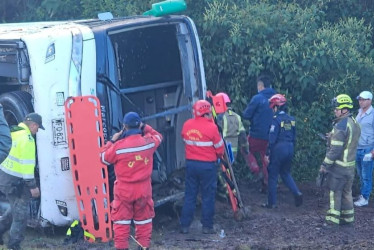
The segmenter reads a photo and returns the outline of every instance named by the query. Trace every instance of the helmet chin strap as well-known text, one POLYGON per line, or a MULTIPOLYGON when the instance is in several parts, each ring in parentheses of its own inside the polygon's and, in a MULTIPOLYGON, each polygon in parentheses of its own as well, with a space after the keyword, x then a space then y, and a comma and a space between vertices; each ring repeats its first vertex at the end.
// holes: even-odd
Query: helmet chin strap
POLYGON ((343 109, 340 116, 338 117, 341 117, 347 114, 348 112, 349 114, 349 110, 348 109, 344 109, 346 110, 343 114, 343 109))

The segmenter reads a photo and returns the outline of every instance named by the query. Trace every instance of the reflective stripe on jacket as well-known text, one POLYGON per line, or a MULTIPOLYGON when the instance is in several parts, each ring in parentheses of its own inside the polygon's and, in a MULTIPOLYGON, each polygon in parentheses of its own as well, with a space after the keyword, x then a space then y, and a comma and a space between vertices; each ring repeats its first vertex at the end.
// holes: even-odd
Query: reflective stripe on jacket
POLYGON ((186 159, 190 160, 194 160, 210 162, 214 162, 223 155, 224 149, 224 144, 223 140, 220 135, 217 127, 213 120, 209 120, 203 117, 199 117, 187 120, 184 124, 182 130, 181 134, 185 144, 186 159))
POLYGON ((329 166, 335 165, 343 167, 354 167, 355 165, 356 153, 361 131, 359 125, 355 119, 350 115, 349 115, 336 119, 329 141, 328 146, 328 150, 325 158, 322 165, 329 166))
POLYGON ((36 155, 35 142, 33 137, 27 125, 23 123, 19 124, 20 129, 11 133, 12 142, 12 146, 8 156, 0 165, 1 170, 10 175, 21 178, 27 181, 34 180, 34 171, 36 159, 35 160, 36 155))
POLYGON ((223 136, 226 141, 231 143, 232 150, 235 154, 238 150, 238 144, 242 147, 247 147, 248 142, 246 139, 246 133, 240 116, 236 113, 230 109, 229 109, 224 113, 219 115, 217 121, 220 127, 222 128, 222 132, 223 136), (244 140, 239 141, 239 135, 242 135, 240 134, 244 135, 244 140))
POLYGON ((117 181, 127 183, 150 181, 151 174, 153 169, 153 155, 160 144, 162 140, 162 135, 155 130, 150 125, 146 125, 143 131, 144 133, 144 137, 140 134, 134 134, 119 140, 114 143, 108 142, 104 147, 101 154, 101 160, 105 165, 114 164, 117 181))
POLYGON ((283 111, 279 111, 273 118, 269 133, 269 146, 268 144, 267 154, 273 154, 275 150, 274 149, 276 144, 280 143, 289 142, 293 144, 295 144, 296 134, 296 126, 295 117, 291 116, 283 111))

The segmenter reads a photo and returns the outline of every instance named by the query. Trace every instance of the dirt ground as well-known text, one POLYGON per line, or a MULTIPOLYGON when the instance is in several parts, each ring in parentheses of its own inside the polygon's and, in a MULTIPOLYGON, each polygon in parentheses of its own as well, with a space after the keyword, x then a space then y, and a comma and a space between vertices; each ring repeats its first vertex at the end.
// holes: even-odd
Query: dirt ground
MULTIPOLYGON (((299 186, 304 195, 304 202, 301 207, 295 208, 293 197, 284 185, 280 184, 278 191, 279 206, 275 209, 265 209, 260 206, 266 199, 266 194, 259 193, 257 183, 239 183, 244 205, 250 210, 250 217, 240 222, 234 221, 229 203, 216 201, 215 229, 218 233, 210 235, 201 234, 200 213, 200 207, 197 208, 194 221, 190 229, 190 234, 179 234, 178 217, 180 210, 180 206, 167 206, 157 209, 152 239, 152 249, 269 249, 374 249, 374 240, 372 231, 374 227, 374 207, 372 203, 367 207, 355 208, 355 224, 353 228, 342 227, 333 231, 321 228, 328 203, 328 196, 326 192, 322 198, 322 192, 312 183, 306 183, 299 186), (224 237, 220 236, 221 230, 224 230, 224 237)), ((42 230, 29 229, 25 240, 21 246, 26 249, 114 249, 113 244, 109 243, 94 244, 85 242, 73 245, 62 245, 66 228, 58 228, 53 231, 49 229, 42 230)), ((135 241, 130 239, 130 249, 136 249, 135 241)))

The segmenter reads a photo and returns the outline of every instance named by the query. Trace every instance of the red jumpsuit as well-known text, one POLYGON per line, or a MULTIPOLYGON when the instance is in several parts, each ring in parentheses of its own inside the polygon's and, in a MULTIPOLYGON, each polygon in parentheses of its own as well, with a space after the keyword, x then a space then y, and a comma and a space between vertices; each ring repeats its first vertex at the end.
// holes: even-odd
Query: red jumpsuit
POLYGON ((162 135, 147 124, 143 130, 144 136, 138 133, 131 135, 119 140, 115 143, 108 142, 103 149, 101 156, 102 162, 107 165, 114 164, 116 179, 114 186, 114 199, 112 203, 111 217, 114 224, 114 235, 115 248, 122 249, 128 248, 129 245, 128 240, 130 233, 130 227, 132 219, 135 225, 135 237, 142 247, 149 247, 150 245, 152 230, 152 219, 154 216, 154 205, 152 197, 151 175, 153 167, 153 154, 162 141, 162 135))

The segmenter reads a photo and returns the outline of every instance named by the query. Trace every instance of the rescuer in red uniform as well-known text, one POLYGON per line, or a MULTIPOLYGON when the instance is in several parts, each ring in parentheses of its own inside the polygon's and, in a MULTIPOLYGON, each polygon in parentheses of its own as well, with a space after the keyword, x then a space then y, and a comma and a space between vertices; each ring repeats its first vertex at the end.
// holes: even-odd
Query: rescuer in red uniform
POLYGON ((211 106, 210 103, 204 100, 199 100, 193 105, 194 119, 190 119, 185 122, 182 129, 182 137, 185 143, 186 167, 186 176, 184 204, 180 221, 181 225, 181 233, 188 233, 191 224, 193 220, 196 203, 196 198, 200 189, 202 193, 202 206, 201 221, 203 228, 203 233, 206 234, 214 233, 213 227, 213 223, 215 200, 215 196, 217 185, 217 168, 216 164, 217 160, 223 156, 224 150, 224 143, 212 118, 211 106))
POLYGON ((148 125, 143 124, 139 115, 134 112, 130 112, 125 115, 123 120, 124 126, 123 130, 113 135, 112 139, 105 146, 101 155, 102 162, 107 165, 114 164, 116 179, 114 186, 114 199, 112 203, 111 217, 114 224, 114 240, 116 249, 127 249, 129 245, 128 241, 130 234, 130 227, 132 220, 135 225, 135 238, 140 244, 140 249, 147 249, 150 245, 152 230, 152 219, 154 216, 154 205, 152 197, 151 175, 153 167, 153 155, 162 140, 162 135, 148 125))

